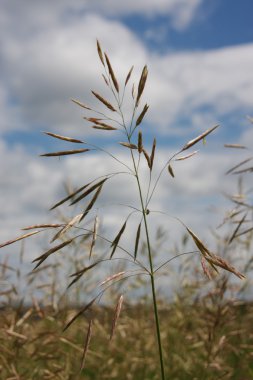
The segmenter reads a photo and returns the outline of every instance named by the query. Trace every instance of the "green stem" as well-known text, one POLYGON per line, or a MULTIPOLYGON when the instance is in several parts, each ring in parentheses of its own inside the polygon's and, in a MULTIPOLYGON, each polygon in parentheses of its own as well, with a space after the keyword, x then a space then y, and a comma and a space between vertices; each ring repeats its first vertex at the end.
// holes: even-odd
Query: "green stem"
MULTIPOLYGON (((161 339, 160 326, 158 310, 157 303, 156 295, 156 291, 154 277, 154 273, 152 255, 149 235, 146 215, 146 208, 144 204, 143 198, 142 191, 139 178, 138 171, 132 149, 131 150, 131 156, 134 168, 135 175, 137 182, 139 193, 142 211, 144 221, 146 237, 147 241, 148 254, 150 270, 149 274, 151 283, 152 295, 154 313, 156 330, 157 339, 159 354, 160 365, 161 373, 161 380, 165 380, 165 372, 164 367, 163 352, 161 339)), ((129 133, 127 130, 123 113, 119 104, 119 111, 121 115, 123 124, 125 127, 126 135, 129 143, 131 144, 131 137, 134 131, 134 129, 131 133, 131 129, 136 108, 136 106, 134 110, 131 123, 130 129, 129 133)), ((149 200, 150 202, 150 197, 149 200)))
POLYGON ((137 170, 135 161, 132 150, 131 149, 131 154, 136 175, 141 204, 143 216, 145 228, 147 243, 149 261, 150 269, 150 277, 152 292, 153 305, 154 311, 156 330, 157 340, 159 352, 160 365, 161 371, 161 380, 165 380, 165 376, 163 356, 163 352, 161 339, 160 326, 158 310, 157 303, 156 295, 156 291, 154 277, 154 273, 152 255, 149 235, 146 214, 146 209, 144 205, 141 187, 137 170))

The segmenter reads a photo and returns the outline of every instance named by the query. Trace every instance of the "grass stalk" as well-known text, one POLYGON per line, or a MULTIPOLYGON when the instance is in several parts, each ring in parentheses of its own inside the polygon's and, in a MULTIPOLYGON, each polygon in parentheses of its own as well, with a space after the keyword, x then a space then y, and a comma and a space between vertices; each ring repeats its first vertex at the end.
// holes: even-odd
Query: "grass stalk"
MULTIPOLYGON (((123 134, 124 140, 117 141, 117 145, 128 149, 131 157, 130 164, 101 147, 76 138, 64 136, 50 132, 45 132, 45 134, 72 144, 82 144, 86 147, 79 149, 64 150, 42 154, 46 157, 56 157, 84 153, 95 150, 107 155, 125 169, 112 173, 108 173, 98 177, 86 183, 74 191, 68 191, 68 195, 50 208, 52 210, 70 200, 70 207, 79 203, 82 212, 64 223, 38 224, 24 228, 24 230, 31 230, 36 228, 36 231, 26 233, 0 245, 1 248, 32 236, 45 230, 53 228, 57 230, 50 244, 58 240, 51 248, 33 260, 35 264, 33 275, 44 268, 39 266, 52 255, 59 252, 64 248, 78 250, 84 244, 88 250, 87 263, 74 259, 74 272, 70 276, 71 280, 68 289, 78 282, 85 275, 92 276, 92 272, 97 266, 106 262, 124 261, 137 266, 138 270, 119 269, 101 282, 96 285, 97 295, 74 315, 66 324, 64 331, 81 315, 88 312, 90 316, 88 330, 85 340, 81 368, 83 368, 91 336, 94 304, 100 301, 101 297, 118 283, 133 277, 138 277, 144 274, 149 275, 152 293, 153 315, 155 324, 157 347, 156 352, 159 356, 161 376, 161 380, 165 380, 165 373, 163 351, 167 347, 162 345, 160 315, 159 315, 155 282, 155 275, 159 270, 177 257, 190 253, 198 253, 201 259, 201 263, 204 274, 211 280, 214 273, 218 273, 218 268, 224 269, 241 279, 246 277, 237 270, 226 260, 210 251, 194 232, 177 217, 172 217, 183 225, 196 247, 197 251, 178 253, 168 260, 162 263, 154 270, 154 261, 155 249, 152 249, 147 216, 149 212, 148 208, 161 177, 167 167, 170 177, 175 177, 172 167, 173 161, 182 161, 195 155, 197 150, 185 155, 185 151, 191 148, 215 130, 218 126, 210 128, 188 142, 178 151, 169 158, 154 180, 152 170, 155 158, 156 146, 156 139, 154 138, 150 155, 143 145, 142 132, 139 127, 149 107, 146 103, 142 109, 138 108, 147 78, 148 72, 147 65, 143 67, 136 94, 132 86, 133 109, 130 123, 125 121, 123 106, 126 86, 132 73, 133 66, 127 75, 123 91, 118 82, 107 54, 102 52, 99 42, 97 41, 98 54, 104 69, 103 77, 113 97, 113 104, 95 91, 91 91, 100 105, 107 108, 107 112, 101 112, 75 100, 73 102, 85 109, 94 112, 100 118, 84 116, 85 120, 91 123, 90 127, 108 133, 114 132, 123 134), (124 203, 131 210, 115 237, 109 239, 104 236, 98 230, 99 221, 98 214, 104 206, 95 207, 97 200, 101 194, 103 186, 107 184, 111 179, 120 174, 127 174, 135 177, 137 186, 136 195, 141 205, 139 209, 124 203), (130 251, 121 245, 121 239, 132 216, 137 211, 141 216, 141 220, 137 228, 134 251, 130 251), (145 230, 143 236, 146 244, 147 268, 137 257, 142 223, 145 230), (109 244, 110 251, 96 259, 92 254, 97 238, 109 244), (148 187, 145 191, 139 172, 141 156, 149 169, 148 187), (89 215, 94 215, 94 222, 91 227, 85 228, 80 222, 89 215), (122 251, 126 257, 116 257, 118 249, 122 251)), ((250 206, 233 199, 239 209, 236 215, 242 211, 240 207, 246 207, 246 211, 232 234, 228 244, 243 234, 250 232, 252 228, 243 231, 239 231, 246 219, 250 206)), ((121 294, 114 310, 114 315, 111 327, 110 341, 113 338, 123 303, 123 294, 121 294)), ((56 266, 52 273, 53 281, 50 289, 52 308, 57 309, 56 299, 57 289, 57 271, 56 266)), ((213 356, 215 342, 213 338, 207 352, 208 364, 213 364, 213 356)), ((252 168, 242 168, 238 171, 233 171, 248 161, 244 161, 231 169, 226 174, 252 171, 252 168)), ((221 297, 225 294, 227 279, 223 281, 221 297)), ((217 347, 219 351, 226 340, 222 336, 217 347)), ((24 335, 8 330, 13 335, 27 339, 24 335)), ((209 328, 209 333, 213 335, 215 324, 209 328)), ((166 368, 167 374, 171 373, 171 369, 166 368)), ((229 147, 239 147, 231 143, 229 147)), ((97 246, 97 254, 102 253, 97 246)), ((38 306, 39 315, 43 315, 38 306)), ((221 309, 217 309, 219 318, 221 309)), ((44 269, 51 266, 47 265, 44 269)))
MULTIPOLYGON (((132 150, 131 151, 131 155, 134 167, 138 188, 140 199, 143 217, 145 229, 146 238, 148 253, 150 272, 150 280, 152 292, 152 298, 153 306, 156 331, 157 340, 159 355, 161 374, 161 380, 165 380, 165 375, 163 355, 163 351, 161 339, 160 326, 158 308, 157 303, 155 283, 154 277, 154 273, 152 255, 148 228, 146 208, 144 204, 140 180, 137 169, 134 157, 132 150)), ((131 143, 130 137, 128 136, 129 143, 131 143)))

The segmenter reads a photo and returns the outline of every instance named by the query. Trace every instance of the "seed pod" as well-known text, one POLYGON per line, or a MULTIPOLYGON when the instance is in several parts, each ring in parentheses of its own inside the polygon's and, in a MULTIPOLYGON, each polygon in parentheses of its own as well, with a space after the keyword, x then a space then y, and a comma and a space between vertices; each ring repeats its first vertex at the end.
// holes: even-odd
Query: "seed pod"
POLYGON ((146 159, 146 160, 148 164, 148 166, 151 170, 151 165, 150 158, 148 154, 144 148, 142 150, 146 159))
POLYGON ((136 126, 138 126, 142 121, 149 107, 146 103, 143 109, 136 122, 136 126))
POLYGON ((154 137, 153 143, 152 150, 150 158, 151 171, 153 167, 154 158, 155 154, 156 143, 156 140, 154 137))
POLYGON ((76 154, 83 153, 91 150, 89 149, 75 149, 77 150, 63 151, 56 152, 41 154, 40 156, 46 157, 61 156, 76 154))
POLYGON ((105 66, 104 61, 103 55, 100 45, 99 41, 97 39, 97 48, 98 54, 102 64, 104 65, 102 66, 105 66))
POLYGON ((134 260, 136 260, 138 249, 140 236, 141 230, 141 222, 138 227, 136 236, 135 245, 134 256, 134 260))
POLYGON ((123 142, 119 142, 119 144, 125 147, 132 149, 138 149, 138 147, 134 144, 127 143, 123 142))
POLYGON ((190 142, 186 143, 182 149, 182 151, 183 151, 190 148, 191 147, 201 140, 204 140, 206 136, 210 134, 212 132, 217 128, 220 126, 218 125, 215 126, 207 130, 203 133, 194 139, 189 141, 190 142))
POLYGON ((88 109, 86 110, 91 110, 91 108, 80 102, 74 99, 71 99, 71 101, 83 108, 88 109))
POLYGON ((116 109, 105 99, 97 93, 93 91, 91 91, 94 96, 108 108, 112 111, 116 111, 116 109))
POLYGON ((126 86, 131 76, 134 66, 132 66, 126 78, 125 82, 125 86, 126 86))
POLYGON ((114 86, 117 92, 119 93, 119 86, 113 70, 111 64, 107 55, 105 54, 106 61, 110 76, 111 76, 114 86))
POLYGON ((171 165, 169 164, 168 166, 168 170, 171 176, 174 178, 175 176, 171 165))
POLYGON ((49 132, 44 131, 43 133, 44 133, 52 137, 62 140, 75 143, 84 143, 84 141, 77 139, 64 136, 56 134, 49 132))
POLYGON ((93 125, 92 128, 102 130, 112 131, 113 130, 117 130, 117 128, 107 125, 108 126, 104 125, 93 125))
POLYGON ((142 137, 142 133, 143 132, 139 131, 138 136, 138 151, 141 155, 143 148, 142 137))
POLYGON ((121 311, 123 300, 123 295, 120 296, 115 309, 114 316, 112 324, 111 332, 110 336, 110 340, 111 340, 114 334, 117 322, 121 311))
POLYGON ((135 106, 138 107, 140 99, 144 89, 148 73, 148 70, 146 65, 145 65, 142 72, 138 87, 137 99, 136 100, 135 106))

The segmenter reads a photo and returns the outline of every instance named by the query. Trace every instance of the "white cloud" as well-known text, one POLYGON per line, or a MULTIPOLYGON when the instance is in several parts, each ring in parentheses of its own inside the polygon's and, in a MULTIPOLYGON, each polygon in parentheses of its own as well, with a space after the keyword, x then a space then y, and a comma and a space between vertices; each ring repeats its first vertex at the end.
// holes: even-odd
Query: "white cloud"
POLYGON ((103 96, 108 97, 107 89, 100 90, 103 79, 100 75, 101 70, 97 56, 95 42, 97 36, 103 36, 103 42, 108 50, 112 49, 110 56, 115 67, 120 67, 119 76, 123 81, 130 67, 130 57, 126 57, 130 51, 123 46, 131 46, 131 53, 141 60, 145 53, 139 42, 124 26, 117 22, 109 22, 99 17, 90 15, 79 21, 74 25, 63 26, 59 24, 56 30, 48 29, 36 37, 30 36, 26 41, 21 43, 18 35, 14 38, 7 38, 3 46, 3 63, 2 80, 7 93, 7 99, 4 105, 13 123, 4 122, 1 131, 19 128, 26 129, 31 127, 52 126, 57 129, 70 131, 84 128, 84 123, 75 107, 70 101, 71 97, 78 98, 90 104, 96 104, 90 93, 91 88, 101 92, 103 96), (125 43, 118 48, 118 39, 125 43))
POLYGON ((26 32, 26 22, 33 26, 35 32, 39 26, 47 24, 49 26, 54 25, 57 20, 66 23, 70 20, 80 17, 87 12, 99 14, 103 16, 112 16, 117 17, 136 14, 146 17, 154 17, 158 15, 168 16, 171 20, 173 26, 178 29, 184 29, 191 23, 204 0, 155 0, 138 0, 140 1, 131 0, 124 2, 116 0, 106 0, 102 1, 98 0, 76 0, 70 3, 68 0, 63 0, 60 2, 46 0, 41 3, 35 2, 31 0, 26 0, 21 3, 17 0, 11 2, 7 0, 3 0, 1 5, 2 9, 2 13, 1 20, 4 27, 9 27, 9 15, 25 22, 19 25, 22 32, 26 32))
MULTIPOLYGON (((131 1, 127 3, 116 1, 76 1, 70 4, 67 0, 60 2, 36 2, 27 0, 21 3, 17 1, 2 1, 0 14, 1 34, 1 85, 0 92, 1 126, 0 132, 47 129, 71 135, 78 135, 85 140, 88 128, 82 118, 84 113, 69 102, 69 98, 73 97, 94 106, 95 102, 90 96, 90 90, 94 89, 107 96, 106 91, 102 90, 98 74, 101 68, 97 59, 95 41, 98 36, 109 55, 118 78, 123 81, 131 65, 135 65, 134 79, 138 82, 140 70, 146 62, 149 67, 149 77, 144 98, 151 106, 146 119, 152 125, 159 140, 165 142, 163 134, 188 135, 193 125, 195 130, 192 137, 215 123, 218 119, 236 111, 250 113, 253 93, 252 69, 253 61, 253 44, 203 52, 185 52, 160 55, 150 52, 132 32, 117 19, 108 19, 104 16, 115 16, 131 13, 144 13, 151 18, 153 14, 169 14, 176 29, 184 29, 192 20, 201 2, 185 0, 131 1), (181 117, 189 121, 189 125, 174 129, 174 125, 181 117), (201 108, 206 108, 206 112, 200 112, 201 108)), ((0 241, 15 237, 19 228, 26 225, 55 219, 46 210, 63 195, 62 185, 66 178, 76 186, 81 185, 100 175, 116 170, 111 158, 101 160, 97 155, 48 161, 30 156, 21 144, 10 147, 0 139, 0 214, 1 218, 0 241)), ((163 175, 152 208, 165 210, 179 217, 196 230, 207 234, 203 226, 216 226, 220 221, 219 216, 208 214, 206 209, 209 202, 219 204, 219 189, 231 188, 236 180, 230 176, 225 182, 223 174, 230 166, 231 157, 216 148, 186 162, 174 164, 176 179, 170 178, 167 172, 163 175)), ((116 232, 129 208, 118 209, 115 205, 127 199, 127 205, 136 205, 134 194, 134 184, 121 176, 112 180, 112 186, 105 186, 102 202, 105 212, 110 211, 104 219, 105 227, 116 232)), ((152 221, 166 226, 175 240, 184 230, 161 214, 152 217, 152 221)), ((240 141, 247 143, 253 132, 245 127, 240 141)), ((164 162, 167 157, 167 149, 163 147, 157 162, 164 162)), ((33 258, 38 245, 31 246, 29 255, 33 258)), ((133 233, 128 229, 127 240, 133 242, 133 233)), ((119 158, 125 160, 125 155, 118 152, 119 158)))
POLYGON ((189 118, 202 108, 210 108, 214 118, 219 118, 231 112, 234 112, 239 110, 244 111, 251 108, 251 100, 253 93, 253 83, 251 74, 250 74, 253 63, 253 45, 246 45, 203 52, 191 52, 172 54, 161 57, 152 57, 150 66, 151 72, 149 83, 149 92, 152 108, 156 110, 153 116, 153 120, 166 128, 169 122, 174 122, 179 117, 185 116, 189 118))
MULTIPOLYGON (((156 130, 167 134, 174 133, 171 126, 183 117, 189 126, 198 119, 200 114, 212 124, 217 122, 230 112, 240 111, 248 113, 251 108, 251 99, 253 95, 253 84, 251 70, 253 63, 253 44, 202 52, 184 52, 161 55, 150 53, 133 33, 118 20, 110 20, 87 12, 73 20, 63 22, 61 10, 68 9, 56 4, 49 16, 44 6, 38 8, 42 13, 38 13, 29 21, 24 9, 20 9, 22 22, 18 22, 18 7, 13 17, 6 11, 7 20, 2 27, 2 87, 0 101, 3 117, 1 121, 1 132, 29 129, 54 129, 66 134, 91 133, 82 118, 84 113, 69 101, 72 96, 94 106, 95 102, 90 93, 91 88, 101 92, 104 97, 109 96, 100 79, 101 67, 97 57, 95 43, 96 37, 100 38, 104 48, 108 52, 117 76, 123 81, 131 65, 135 64, 135 72, 133 78, 136 82, 143 65, 147 63, 150 71, 145 98, 152 105, 146 119, 156 126, 156 130), (16 19, 17 29, 10 28, 16 19)), ((184 124, 182 129, 176 128, 176 134, 186 130, 184 124)), ((6 9, 11 6, 8 1, 6 9)))

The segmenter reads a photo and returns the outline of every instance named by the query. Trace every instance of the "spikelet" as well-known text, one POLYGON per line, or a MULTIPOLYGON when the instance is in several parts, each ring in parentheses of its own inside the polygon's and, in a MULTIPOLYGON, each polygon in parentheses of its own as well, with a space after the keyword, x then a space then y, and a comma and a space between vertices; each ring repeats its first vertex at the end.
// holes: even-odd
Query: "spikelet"
POLYGON ((171 165, 169 163, 168 167, 168 171, 170 175, 174 178, 175 177, 173 169, 171 165))
POLYGON ((127 75, 125 82, 125 86, 126 86, 131 76, 134 66, 133 65, 127 75))
POLYGON ((143 150, 142 136, 142 132, 140 131, 139 130, 138 137, 138 152, 141 154, 143 150))
POLYGON ((117 92, 119 93, 119 87, 118 82, 115 75, 113 70, 109 59, 107 55, 105 53, 105 57, 106 61, 110 76, 111 76, 112 80, 112 81, 117 92))
POLYGON ((213 132, 213 131, 219 127, 219 125, 217 125, 207 130, 203 133, 192 140, 191 139, 188 143, 187 142, 184 146, 181 151, 183 151, 190 148, 191 147, 201 140, 204 140, 206 136, 213 132))
POLYGON ((99 42, 97 39, 97 50, 100 60, 103 65, 104 67, 105 65, 103 55, 101 47, 99 42))
POLYGON ((146 65, 145 65, 142 72, 138 87, 138 91, 136 101, 135 106, 138 107, 140 99, 144 89, 148 73, 148 70, 146 65))
POLYGON ((137 127, 142 121, 145 115, 148 110, 149 107, 146 103, 141 113, 137 119, 136 124, 137 127))
POLYGON ((122 294, 119 298, 119 299, 116 306, 113 320, 112 325, 110 337, 110 341, 111 340, 114 334, 117 322, 121 311, 123 300, 123 296, 122 294))
POLYGON ((109 109, 114 112, 117 110, 105 99, 100 95, 94 91, 91 91, 94 96, 101 102, 109 109))

